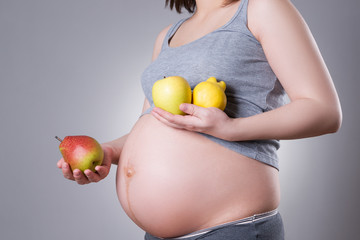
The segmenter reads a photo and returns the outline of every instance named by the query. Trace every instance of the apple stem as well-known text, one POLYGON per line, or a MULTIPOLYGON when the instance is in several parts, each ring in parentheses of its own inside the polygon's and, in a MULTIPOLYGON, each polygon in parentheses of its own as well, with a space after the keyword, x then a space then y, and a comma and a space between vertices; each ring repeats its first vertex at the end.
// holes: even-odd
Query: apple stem
POLYGON ((61 142, 64 141, 62 139, 57 136, 54 137, 61 142))

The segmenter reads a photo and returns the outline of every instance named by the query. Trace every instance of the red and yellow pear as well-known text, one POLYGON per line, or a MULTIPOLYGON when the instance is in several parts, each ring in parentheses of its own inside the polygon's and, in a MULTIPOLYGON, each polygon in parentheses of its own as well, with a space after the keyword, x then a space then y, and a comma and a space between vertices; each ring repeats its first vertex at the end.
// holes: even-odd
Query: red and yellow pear
POLYGON ((101 146, 94 138, 87 136, 66 136, 63 141, 59 137, 54 137, 61 142, 59 146, 60 151, 63 157, 65 162, 69 164, 72 170, 78 169, 84 172, 87 168, 94 172, 96 171, 95 168, 96 166, 101 165, 104 157, 104 154, 101 146))

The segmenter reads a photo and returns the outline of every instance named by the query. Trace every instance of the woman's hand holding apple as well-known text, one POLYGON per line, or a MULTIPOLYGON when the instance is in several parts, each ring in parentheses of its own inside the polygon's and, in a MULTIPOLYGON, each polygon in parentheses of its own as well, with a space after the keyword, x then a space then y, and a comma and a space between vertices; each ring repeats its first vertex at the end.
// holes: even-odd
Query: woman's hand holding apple
POLYGON ((84 173, 80 170, 79 169, 75 169, 72 171, 68 163, 67 164, 62 157, 57 163, 57 167, 61 169, 64 177, 70 180, 75 181, 79 184, 81 185, 88 184, 92 182, 98 182, 103 179, 107 176, 110 170, 112 157, 112 150, 110 147, 102 145, 102 147, 104 154, 104 158, 101 165, 95 167, 96 172, 94 172, 88 169, 84 171, 84 173))
POLYGON ((161 122, 171 127, 204 133, 227 140, 231 140, 231 124, 233 119, 229 118, 224 111, 227 103, 227 99, 225 93, 226 85, 224 81, 218 82, 215 77, 211 77, 195 86, 193 93, 191 93, 190 86, 184 78, 178 76, 174 76, 159 80, 153 85, 152 94, 155 107, 152 111, 152 115, 161 122), (194 104, 190 104, 192 98, 194 104))
POLYGON ((219 109, 214 107, 206 108, 202 107, 192 104, 181 104, 179 109, 188 115, 175 115, 160 108, 156 107, 152 110, 152 115, 157 119, 163 123, 171 127, 175 128, 204 133, 223 139, 227 140, 231 140, 231 132, 233 119, 228 117, 226 113, 219 109))

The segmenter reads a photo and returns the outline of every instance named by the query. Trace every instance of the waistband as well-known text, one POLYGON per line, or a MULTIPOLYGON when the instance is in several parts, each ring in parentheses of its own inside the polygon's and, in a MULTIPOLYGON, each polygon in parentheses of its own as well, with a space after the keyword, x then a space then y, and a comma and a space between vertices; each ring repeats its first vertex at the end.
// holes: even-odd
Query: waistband
POLYGON ((275 209, 271 211, 258 214, 254 214, 253 216, 248 217, 233 221, 222 224, 212 227, 196 231, 192 233, 190 233, 180 237, 172 238, 170 239, 185 239, 193 237, 202 235, 214 230, 228 226, 246 224, 258 221, 275 215, 278 213, 278 209, 275 209))

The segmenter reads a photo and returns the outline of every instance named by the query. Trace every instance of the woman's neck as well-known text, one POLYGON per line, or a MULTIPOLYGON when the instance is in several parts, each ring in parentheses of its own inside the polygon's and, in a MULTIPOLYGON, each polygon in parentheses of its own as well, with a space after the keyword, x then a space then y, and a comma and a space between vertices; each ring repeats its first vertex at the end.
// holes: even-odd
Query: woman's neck
POLYGON ((210 14, 215 11, 223 7, 224 5, 224 0, 196 0, 196 9, 195 14, 198 15, 206 15, 210 14))

